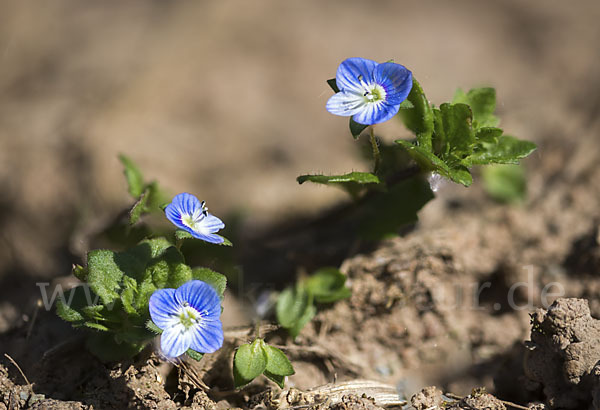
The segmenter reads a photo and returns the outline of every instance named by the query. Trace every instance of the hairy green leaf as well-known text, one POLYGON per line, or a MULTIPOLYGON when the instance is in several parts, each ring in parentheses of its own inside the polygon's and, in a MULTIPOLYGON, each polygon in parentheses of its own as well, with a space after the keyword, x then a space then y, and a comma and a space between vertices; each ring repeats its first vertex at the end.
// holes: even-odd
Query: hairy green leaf
POLYGON ((143 176, 141 172, 134 162, 128 157, 122 154, 118 156, 124 167, 124 172, 127 182, 128 186, 128 190, 131 196, 138 199, 144 190, 144 181, 143 176))
POLYGON ((462 163, 466 166, 491 164, 495 163, 512 164, 517 164, 519 160, 529 155, 537 148, 535 144, 529 141, 521 140, 511 136, 502 135, 496 144, 489 144, 485 143, 471 155, 464 159, 462 163))
POLYGON ((491 88, 475 88, 466 93, 460 89, 458 89, 453 99, 453 103, 461 103, 469 105, 473 113, 473 128, 476 129, 483 127, 495 127, 498 123, 498 119, 493 115, 496 107, 496 96, 495 89, 491 88))
POLYGON ((407 99, 413 106, 408 108, 408 104, 401 106, 400 115, 406 127, 417 135, 417 144, 427 150, 431 151, 432 147, 432 135, 434 127, 433 120, 433 111, 419 83, 413 77, 413 85, 407 99))
POLYGON ((302 175, 297 178, 297 182, 301 184, 308 181, 314 183, 337 186, 345 190, 354 197, 356 196, 367 186, 380 184, 379 178, 374 174, 366 172, 352 172, 344 175, 334 175, 330 176, 322 175, 302 175))

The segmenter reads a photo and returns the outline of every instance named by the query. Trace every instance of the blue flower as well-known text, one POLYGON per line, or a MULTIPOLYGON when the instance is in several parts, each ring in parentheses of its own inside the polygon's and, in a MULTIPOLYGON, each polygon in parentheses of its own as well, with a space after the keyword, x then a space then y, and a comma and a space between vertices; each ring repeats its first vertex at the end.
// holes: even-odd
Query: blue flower
POLYGON ((166 217, 177 227, 190 233, 194 237, 212 243, 220 244, 224 242, 224 238, 214 233, 225 227, 224 223, 218 218, 208 212, 204 201, 200 202, 196 197, 188 193, 180 193, 174 197, 171 203, 165 209, 166 217))
POLYGON ((343 116, 351 116, 355 122, 365 125, 370 125, 387 121, 397 113, 400 105, 407 97, 412 87, 412 73, 402 65, 389 62, 379 64, 371 60, 360 58, 350 58, 343 61, 338 68, 336 75, 336 84, 340 91, 332 96, 327 102, 326 109, 333 114, 343 116))
POLYGON ((221 347, 224 339, 222 325, 219 317, 221 313, 221 303, 216 291, 207 283, 198 280, 194 280, 184 284, 177 289, 161 289, 154 292, 149 300, 149 308, 152 321, 163 330, 161 337, 161 350, 168 358, 176 358, 191 349, 201 353, 213 353, 221 347))

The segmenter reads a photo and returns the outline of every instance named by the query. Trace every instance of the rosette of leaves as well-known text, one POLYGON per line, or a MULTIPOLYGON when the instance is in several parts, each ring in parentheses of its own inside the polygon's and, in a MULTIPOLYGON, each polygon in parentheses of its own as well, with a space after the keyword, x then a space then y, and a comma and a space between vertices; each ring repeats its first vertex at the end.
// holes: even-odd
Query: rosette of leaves
POLYGON ((176 288, 193 279, 203 280, 213 286, 222 299, 227 281, 224 276, 205 268, 192 268, 185 264, 184 258, 180 251, 165 238, 160 238, 142 240, 137 246, 122 252, 116 252, 108 250, 93 250, 88 253, 86 267, 77 266, 72 273, 84 283, 67 291, 63 300, 57 302, 57 314, 77 328, 85 328, 91 330, 88 336, 87 345, 91 352, 103 360, 108 361, 130 357, 140 352, 155 335, 155 329, 147 326, 149 318, 148 300, 155 290, 165 288, 176 288))
POLYGON ((240 387, 249 383, 262 374, 274 382, 280 387, 284 388, 285 378, 295 373, 292 365, 284 353, 278 348, 268 345, 263 339, 257 338, 251 343, 241 345, 236 351, 233 362, 233 369, 235 388, 240 387))
POLYGON ((494 114, 496 106, 496 96, 494 88, 475 88, 466 93, 459 89, 451 103, 441 104, 439 108, 430 105, 418 82, 413 79, 413 87, 407 99, 401 104, 400 115, 406 126, 417 135, 415 141, 397 140, 395 142, 405 148, 422 170, 439 174, 455 182, 468 186, 472 183, 470 168, 476 165, 501 164, 516 164, 534 151, 537 147, 534 143, 503 134, 503 130, 497 127, 499 121, 494 114))
POLYGON ((276 314, 279 324, 286 329, 293 338, 297 337, 301 330, 316 314, 316 303, 333 303, 337 301, 351 296, 351 290, 345 285, 347 277, 337 269, 329 267, 320 269, 307 278, 299 280, 295 285, 287 288, 282 291, 277 300, 276 307, 276 314))

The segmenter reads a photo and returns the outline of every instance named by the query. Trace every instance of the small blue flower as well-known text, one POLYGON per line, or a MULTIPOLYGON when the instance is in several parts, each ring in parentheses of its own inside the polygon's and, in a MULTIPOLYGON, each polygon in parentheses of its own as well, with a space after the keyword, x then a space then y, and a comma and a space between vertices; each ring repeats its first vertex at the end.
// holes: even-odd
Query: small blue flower
POLYGON ((214 233, 225 227, 224 223, 218 218, 208 212, 204 201, 200 202, 196 197, 188 193, 180 193, 174 197, 171 203, 165 209, 166 217, 177 227, 190 233, 194 237, 212 243, 219 244, 224 242, 224 238, 214 233))
POLYGON ((220 320, 221 308, 221 303, 216 291, 207 283, 198 280, 194 280, 184 284, 177 289, 160 289, 154 292, 149 300, 149 308, 152 321, 163 330, 161 337, 161 350, 168 358, 176 358, 191 349, 201 353, 213 353, 222 346, 224 338, 222 324, 220 320))
POLYGON ((351 116, 355 122, 365 125, 370 125, 387 121, 397 113, 400 105, 407 97, 412 87, 412 73, 402 65, 390 62, 380 64, 371 60, 360 58, 350 58, 343 61, 337 69, 336 78, 336 84, 340 91, 332 96, 327 102, 326 109, 333 114, 343 116, 351 116))

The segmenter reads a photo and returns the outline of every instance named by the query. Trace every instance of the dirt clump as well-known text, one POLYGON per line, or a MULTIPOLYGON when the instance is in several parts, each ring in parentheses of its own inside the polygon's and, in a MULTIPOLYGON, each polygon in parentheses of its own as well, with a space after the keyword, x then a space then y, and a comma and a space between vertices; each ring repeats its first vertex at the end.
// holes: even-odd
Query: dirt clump
POLYGON ((597 342, 600 338, 600 321, 591 317, 587 299, 559 298, 547 310, 539 309, 532 314, 532 322, 531 341, 526 343, 528 350, 525 356, 525 374, 529 381, 526 387, 531 391, 541 390, 548 404, 553 408, 576 409, 593 402, 595 410, 600 408, 600 346, 597 342))

